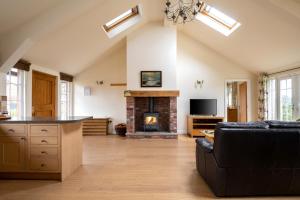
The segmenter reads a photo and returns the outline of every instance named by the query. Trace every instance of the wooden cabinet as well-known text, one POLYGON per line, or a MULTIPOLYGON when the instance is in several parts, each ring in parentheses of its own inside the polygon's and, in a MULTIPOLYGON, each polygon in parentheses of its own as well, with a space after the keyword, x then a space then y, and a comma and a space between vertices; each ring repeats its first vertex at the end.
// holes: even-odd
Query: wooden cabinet
POLYGON ((27 133, 25 125, 13 124, 9 124, 11 125, 1 125, 0 128, 0 171, 14 171, 25 170, 26 168, 27 138, 27 133))
POLYGON ((218 117, 200 116, 194 116, 190 115, 187 117, 187 121, 188 133, 191 137, 198 136, 205 136, 204 132, 207 131, 211 131, 215 130, 215 128, 218 122, 223 122, 224 118, 222 117, 218 117))
POLYGON ((238 122, 238 109, 236 108, 227 108, 227 122, 238 122))
POLYGON ((53 158, 47 157, 39 157, 31 156, 30 163, 30 169, 36 171, 59 171, 59 161, 57 157, 57 156, 53 158))
POLYGON ((26 147, 26 144, 25 137, 0 137, 0 170, 10 171, 23 170, 25 169, 26 147))
POLYGON ((29 156, 29 169, 32 170, 37 171, 60 172, 60 164, 61 162, 60 157, 60 153, 61 147, 60 142, 59 125, 44 125, 29 125, 29 135, 30 139, 29 156))
POLYGON ((30 142, 31 146, 34 145, 58 145, 58 137, 33 137, 34 136, 30 137, 30 142))
POLYGON ((30 125, 30 135, 33 136, 52 136, 57 137, 58 135, 58 126, 56 125, 30 125))
POLYGON ((17 136, 25 136, 26 138, 27 134, 26 125, 20 124, 1 124, 0 127, 0 136, 10 136, 8 137, 17 136))
POLYGON ((17 124, 0 124, 0 178, 44 179, 48 179, 63 180, 77 169, 82 163, 82 129, 81 122, 71 122, 73 123, 51 124, 27 124, 23 125, 17 124))

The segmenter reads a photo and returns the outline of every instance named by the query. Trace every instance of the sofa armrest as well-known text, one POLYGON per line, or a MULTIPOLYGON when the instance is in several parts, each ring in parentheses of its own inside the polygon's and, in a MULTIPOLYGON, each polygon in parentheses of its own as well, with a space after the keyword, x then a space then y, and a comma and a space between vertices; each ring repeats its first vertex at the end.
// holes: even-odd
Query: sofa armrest
POLYGON ((196 140, 196 143, 199 144, 200 147, 207 153, 212 153, 213 151, 213 143, 204 138, 200 138, 196 140))

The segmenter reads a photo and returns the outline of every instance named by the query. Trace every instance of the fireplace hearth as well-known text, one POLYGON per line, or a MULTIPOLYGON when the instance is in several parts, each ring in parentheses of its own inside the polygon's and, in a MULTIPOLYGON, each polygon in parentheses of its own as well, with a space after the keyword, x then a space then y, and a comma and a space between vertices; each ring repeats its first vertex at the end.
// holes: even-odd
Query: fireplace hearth
POLYGON ((177 138, 177 96, 179 96, 179 91, 128 91, 125 93, 127 105, 127 136, 131 138, 177 138))

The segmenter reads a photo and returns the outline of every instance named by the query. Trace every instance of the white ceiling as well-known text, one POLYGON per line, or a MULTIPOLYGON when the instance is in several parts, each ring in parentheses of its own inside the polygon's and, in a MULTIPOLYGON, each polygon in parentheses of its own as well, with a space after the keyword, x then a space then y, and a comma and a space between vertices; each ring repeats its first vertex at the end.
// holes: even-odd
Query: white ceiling
POLYGON ((125 42, 126 35, 131 32, 150 21, 155 21, 163 19, 163 15, 162 11, 163 7, 163 0, 107 0, 86 14, 73 21, 73 22, 50 34, 41 40, 26 54, 25 58, 39 65, 53 68, 55 70, 62 71, 71 74, 76 74, 80 72, 97 60, 103 54, 111 48, 117 45, 122 47, 119 43, 125 42), (122 33, 113 39, 109 39, 106 34, 102 29, 102 25, 124 12, 138 4, 141 4, 142 8, 142 21, 133 27, 122 33))
POLYGON ((290 0, 209 0, 210 4, 239 21, 242 25, 228 37, 222 35, 202 23, 197 21, 185 25, 182 31, 232 60, 254 72, 269 71, 275 70, 279 68, 290 67, 294 65, 300 64, 300 19, 287 9, 283 9, 283 7, 278 7, 278 4, 273 4, 273 1, 281 1, 282 5, 287 6, 289 2, 296 3, 299 7, 293 9, 298 9, 298 13, 300 13, 300 0, 290 0))
POLYGON ((15 28, 18 26, 23 24, 42 13, 43 12, 53 7, 58 4, 61 0, 0 0, 0 34, 15 28))
MULTIPOLYGON (((242 26, 231 35, 226 37, 203 24, 196 21, 185 25, 179 28, 180 31, 213 49, 233 61, 253 72, 268 71, 273 71, 280 68, 290 67, 300 63, 300 0, 206 0, 206 2, 241 22, 242 26)), ((126 35, 151 21, 163 21, 164 0, 106 0, 100 4, 89 12, 79 17, 61 29, 53 31, 44 37, 26 54, 25 58, 36 64, 67 73, 76 74, 88 67, 111 49, 124 45, 126 35), (109 39, 102 30, 101 25, 125 11, 139 3, 143 6, 143 20, 138 24, 113 39, 109 39)), ((0 11, 0 33, 4 31, 23 23, 44 10, 54 5, 60 0, 27 0, 19 1, 21 0, 0 0, 1 4, 0 11), (28 8, 33 12, 25 14, 20 12, 20 8, 15 7, 17 1, 19 7, 20 3, 28 8), (3 10, 2 3, 3 1, 7 7, 3 10), (8 19, 11 23, 7 24, 8 19)))

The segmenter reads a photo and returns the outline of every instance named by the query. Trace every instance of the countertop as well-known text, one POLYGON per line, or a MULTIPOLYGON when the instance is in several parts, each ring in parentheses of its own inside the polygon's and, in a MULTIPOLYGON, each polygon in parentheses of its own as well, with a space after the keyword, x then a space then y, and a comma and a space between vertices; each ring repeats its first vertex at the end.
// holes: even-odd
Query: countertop
POLYGON ((35 124, 33 123, 42 124, 46 124, 50 123, 51 124, 55 123, 56 124, 69 123, 73 123, 82 121, 87 119, 91 119, 93 117, 89 116, 71 116, 67 117, 31 117, 17 118, 13 118, 5 120, 0 120, 0 124, 15 123, 21 123, 26 124, 24 123, 35 124))

